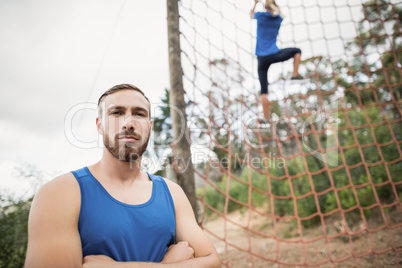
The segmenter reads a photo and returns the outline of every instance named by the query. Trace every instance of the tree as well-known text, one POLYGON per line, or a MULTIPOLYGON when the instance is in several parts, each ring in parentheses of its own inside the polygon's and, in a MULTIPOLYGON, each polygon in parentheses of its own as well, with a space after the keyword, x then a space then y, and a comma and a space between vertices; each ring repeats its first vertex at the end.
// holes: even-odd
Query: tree
POLYGON ((18 268, 23 267, 24 263, 27 246, 27 228, 29 211, 32 199, 24 200, 16 200, 0 197, 0 203, 7 203, 11 204, 0 208, 0 267, 9 268, 18 268))
POLYGON ((173 142, 172 127, 172 121, 170 113, 170 105, 169 107, 170 99, 170 94, 168 89, 165 89, 165 94, 161 99, 162 103, 159 107, 161 114, 153 119, 154 123, 153 125, 154 137, 154 148, 155 152, 158 157, 162 157, 163 153, 166 149, 171 147, 171 143, 173 142))
POLYGON ((178 184, 181 186, 186 194, 197 217, 197 202, 195 190, 194 169, 191 156, 189 133, 187 125, 187 117, 185 109, 186 105, 184 98, 183 77, 183 71, 181 65, 180 34, 179 23, 178 0, 167 0, 168 41, 169 49, 169 60, 170 82, 171 86, 170 95, 170 101, 171 115, 173 123, 173 136, 176 142, 175 146, 174 161, 176 165, 176 176, 178 184))
MULTIPOLYGON (((33 194, 27 198, 17 197, 11 197, 11 194, 0 194, 0 267, 9 268, 18 268, 23 267, 26 253, 28 236, 28 217, 31 204, 33 198, 33 194)), ((42 183, 43 185, 43 173, 34 166, 26 163, 24 163, 16 168, 20 177, 29 180, 35 193, 42 183)))

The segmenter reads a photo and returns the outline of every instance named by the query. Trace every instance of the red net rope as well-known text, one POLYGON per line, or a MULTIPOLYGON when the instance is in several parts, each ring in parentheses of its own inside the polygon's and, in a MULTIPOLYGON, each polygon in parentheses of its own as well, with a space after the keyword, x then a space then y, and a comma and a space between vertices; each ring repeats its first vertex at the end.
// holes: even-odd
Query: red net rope
POLYGON ((262 112, 258 94, 257 64, 254 54, 256 25, 248 16, 254 1, 234 0, 182 0, 179 4, 182 57, 186 98, 191 104, 188 109, 188 123, 191 133, 193 161, 196 167, 197 187, 203 228, 215 244, 225 267, 277 267, 288 266, 353 267, 402 267, 402 97, 402 47, 401 26, 402 2, 389 0, 354 0, 278 1, 284 18, 278 39, 279 48, 298 46, 303 51, 300 72, 310 79, 301 85, 289 82, 292 66, 291 61, 272 65, 269 72, 271 113, 270 122, 261 122, 262 112))

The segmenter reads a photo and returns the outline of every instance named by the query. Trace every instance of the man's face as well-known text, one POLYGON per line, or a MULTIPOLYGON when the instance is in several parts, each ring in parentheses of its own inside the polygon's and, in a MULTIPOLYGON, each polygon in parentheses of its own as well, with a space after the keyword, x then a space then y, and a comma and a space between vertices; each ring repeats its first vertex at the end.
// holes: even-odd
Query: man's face
POLYGON ((103 141, 105 146, 112 156, 122 161, 129 162, 138 160, 146 150, 151 132, 153 122, 149 119, 149 112, 150 104, 139 92, 132 90, 121 90, 105 97, 102 103, 102 118, 97 120, 98 131, 103 135, 103 141))

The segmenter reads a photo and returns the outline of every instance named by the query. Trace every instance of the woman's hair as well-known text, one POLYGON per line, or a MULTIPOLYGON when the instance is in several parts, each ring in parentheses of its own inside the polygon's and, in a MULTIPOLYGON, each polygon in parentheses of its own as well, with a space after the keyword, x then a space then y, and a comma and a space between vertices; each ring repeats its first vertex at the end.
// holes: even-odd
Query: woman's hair
POLYGON ((275 0, 266 0, 265 5, 265 9, 269 11, 275 15, 279 14, 281 13, 280 9, 276 3, 275 0))

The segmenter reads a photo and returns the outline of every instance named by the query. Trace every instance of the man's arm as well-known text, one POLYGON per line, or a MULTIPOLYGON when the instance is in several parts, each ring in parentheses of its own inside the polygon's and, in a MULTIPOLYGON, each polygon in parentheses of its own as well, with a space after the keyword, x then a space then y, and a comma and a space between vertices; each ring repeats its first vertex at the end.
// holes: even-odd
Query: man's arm
POLYGON ((175 263, 182 261, 182 260, 193 259, 194 250, 190 246, 189 248, 188 242, 180 242, 170 246, 167 251, 161 263, 145 262, 117 262, 107 256, 103 255, 95 255, 85 256, 83 260, 83 268, 137 268, 135 267, 142 268, 146 267, 151 268, 161 267, 163 264, 163 267, 177 267, 175 263))
POLYGON ((61 176, 49 182, 42 187, 35 196, 30 211, 28 226, 28 246, 25 263, 25 268, 45 268, 64 267, 69 268, 82 267, 82 253, 81 242, 78 230, 78 222, 80 207, 80 191, 79 186, 73 175, 70 173, 61 176))
POLYGON ((176 242, 187 241, 190 247, 194 248, 194 254, 195 258, 176 263, 175 262, 176 267, 181 267, 180 263, 187 268, 190 264, 192 268, 199 267, 221 267, 219 257, 214 246, 196 222, 195 216, 190 203, 182 188, 176 184, 168 180, 166 180, 174 202, 176 215, 176 242))

